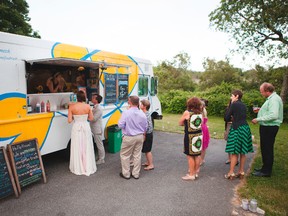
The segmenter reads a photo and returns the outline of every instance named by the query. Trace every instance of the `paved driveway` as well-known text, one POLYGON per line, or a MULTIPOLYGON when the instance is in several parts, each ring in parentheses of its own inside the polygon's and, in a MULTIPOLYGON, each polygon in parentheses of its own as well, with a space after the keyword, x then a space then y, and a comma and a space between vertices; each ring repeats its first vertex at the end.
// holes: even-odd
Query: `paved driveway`
MULTIPOLYGON (((201 169, 200 177, 195 181, 184 182, 181 178, 187 171, 187 165, 186 156, 182 153, 183 145, 183 135, 155 131, 154 136, 153 153, 155 165, 155 169, 151 171, 142 170, 139 181, 134 179, 126 180, 119 177, 120 167, 119 153, 113 154, 107 153, 105 164, 99 165, 96 174, 89 177, 71 174, 68 168, 69 164, 63 157, 62 153, 56 153, 42 157, 47 177, 47 183, 38 182, 23 188, 19 199, 12 196, 0 200, 0 216, 12 216, 16 215, 29 216, 51 215, 60 216, 88 215, 131 216, 182 216, 186 215, 201 216, 225 216, 231 215, 233 208, 231 201, 234 193, 233 189, 241 180, 228 181, 223 177, 230 167, 224 163, 228 155, 224 153, 225 141, 212 139, 207 152, 205 165, 201 169)), ((251 162, 253 154, 248 154, 247 165, 251 162)))

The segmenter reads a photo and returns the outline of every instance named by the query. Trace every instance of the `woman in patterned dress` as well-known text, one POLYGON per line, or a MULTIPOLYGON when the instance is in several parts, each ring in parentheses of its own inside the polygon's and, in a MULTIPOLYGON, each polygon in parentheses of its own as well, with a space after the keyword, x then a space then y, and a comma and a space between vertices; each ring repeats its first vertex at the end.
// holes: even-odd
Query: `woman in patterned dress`
POLYGON ((253 152, 252 139, 250 128, 246 120, 246 113, 247 109, 245 105, 241 100, 243 93, 239 90, 234 90, 231 95, 231 105, 228 111, 225 116, 225 120, 229 122, 229 119, 233 118, 232 124, 228 135, 226 147, 225 152, 231 154, 230 170, 224 177, 231 180, 236 177, 243 178, 245 173, 244 171, 244 167, 246 159, 246 153, 253 152), (240 153, 240 165, 237 175, 234 174, 234 169, 238 159, 240 153))
POLYGON ((187 100, 187 110, 183 114, 179 121, 179 126, 185 126, 184 143, 184 154, 186 154, 189 169, 188 174, 182 177, 183 180, 195 180, 195 177, 198 177, 196 172, 199 168, 200 164, 200 158, 202 147, 202 132, 201 128, 202 118, 202 104, 199 98, 193 97, 187 100))

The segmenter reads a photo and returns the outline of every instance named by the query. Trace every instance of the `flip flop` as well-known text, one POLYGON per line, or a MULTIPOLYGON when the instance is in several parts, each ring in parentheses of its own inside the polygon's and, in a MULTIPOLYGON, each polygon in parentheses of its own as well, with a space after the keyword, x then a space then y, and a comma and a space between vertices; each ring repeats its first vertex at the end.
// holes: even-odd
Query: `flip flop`
POLYGON ((145 167, 145 168, 143 169, 147 171, 154 170, 154 167, 145 167))
POLYGON ((142 166, 148 166, 148 164, 147 163, 143 163, 142 166))

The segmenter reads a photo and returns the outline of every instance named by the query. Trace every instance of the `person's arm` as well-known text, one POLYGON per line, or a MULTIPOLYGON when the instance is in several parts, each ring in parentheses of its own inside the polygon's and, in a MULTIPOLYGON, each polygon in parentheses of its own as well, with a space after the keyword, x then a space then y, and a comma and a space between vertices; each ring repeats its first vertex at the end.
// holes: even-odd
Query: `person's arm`
POLYGON ((225 122, 230 122, 231 121, 231 117, 233 112, 233 106, 234 108, 233 104, 231 104, 228 109, 226 113, 225 114, 224 118, 225 122))
POLYGON ((58 83, 59 83, 56 88, 57 88, 61 91, 59 92, 63 92, 66 87, 66 82, 64 78, 62 77, 60 78, 58 83))
POLYGON ((52 78, 49 78, 46 83, 46 85, 48 88, 51 94, 52 93, 57 93, 60 88, 60 87, 59 83, 55 88, 54 90, 53 85, 54 87, 52 78))
POLYGON ((126 117, 125 116, 126 112, 124 111, 121 116, 118 122, 118 124, 119 128, 124 129, 126 126, 126 117))
POLYGON ((93 114, 89 104, 84 105, 87 107, 88 111, 88 120, 91 121, 93 120, 93 114))
POLYGON ((206 118, 207 118, 207 115, 208 117, 207 111, 205 107, 203 107, 203 117, 206 118))
POLYGON ((73 120, 72 109, 72 105, 69 105, 68 114, 68 123, 71 123, 73 120))
POLYGON ((186 121, 189 117, 189 112, 186 110, 181 117, 179 121, 179 126, 184 126, 185 119, 186 121))

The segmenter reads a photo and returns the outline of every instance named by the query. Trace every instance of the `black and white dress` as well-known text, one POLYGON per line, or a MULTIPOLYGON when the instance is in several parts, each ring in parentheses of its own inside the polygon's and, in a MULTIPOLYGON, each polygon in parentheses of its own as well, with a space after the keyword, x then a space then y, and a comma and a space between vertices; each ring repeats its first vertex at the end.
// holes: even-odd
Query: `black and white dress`
POLYGON ((202 136, 201 124, 202 122, 202 114, 195 114, 192 110, 188 110, 190 115, 189 119, 184 121, 185 130, 184 141, 184 154, 192 156, 197 156, 201 154, 203 137, 202 136))

